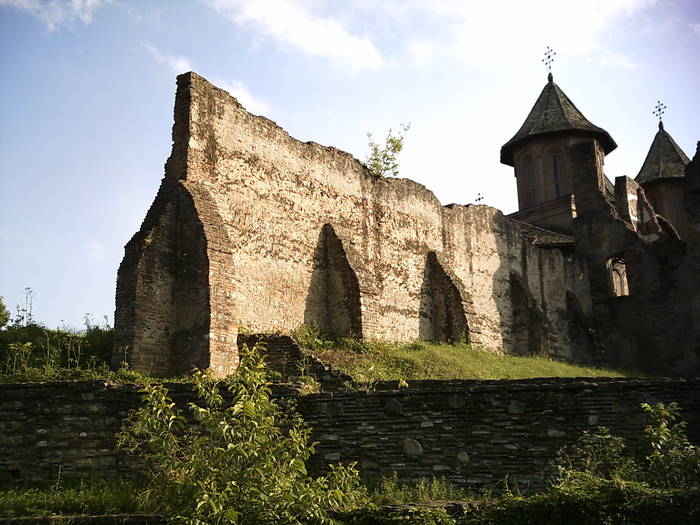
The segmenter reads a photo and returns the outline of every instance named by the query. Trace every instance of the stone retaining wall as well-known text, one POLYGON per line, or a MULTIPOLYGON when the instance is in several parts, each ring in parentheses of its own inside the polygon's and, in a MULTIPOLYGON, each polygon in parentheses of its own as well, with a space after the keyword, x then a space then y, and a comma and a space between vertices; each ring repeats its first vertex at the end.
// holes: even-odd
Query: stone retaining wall
MULTIPOLYGON (((603 425, 624 436, 639 435, 644 422, 639 403, 677 401, 682 407, 691 440, 700 443, 700 379, 537 379, 514 381, 414 381, 405 389, 398 389, 396 382, 374 384, 371 390, 315 394, 300 398, 300 410, 314 429, 317 452, 310 465, 315 472, 331 461, 356 461, 367 478, 396 471, 403 480, 439 475, 457 484, 481 489, 505 477, 537 489, 549 462, 559 448, 574 441, 583 430, 603 425)), ((58 383, 0 385, 0 481, 53 481, 60 467, 63 476, 84 475, 96 470, 107 474, 128 475, 138 470, 138 462, 115 451, 115 435, 128 411, 138 405, 140 393, 135 385, 113 386, 102 380, 58 383)), ((188 385, 169 384, 174 401, 183 405, 192 395, 188 385)), ((275 395, 290 396, 294 391, 288 386, 275 386, 275 395)))

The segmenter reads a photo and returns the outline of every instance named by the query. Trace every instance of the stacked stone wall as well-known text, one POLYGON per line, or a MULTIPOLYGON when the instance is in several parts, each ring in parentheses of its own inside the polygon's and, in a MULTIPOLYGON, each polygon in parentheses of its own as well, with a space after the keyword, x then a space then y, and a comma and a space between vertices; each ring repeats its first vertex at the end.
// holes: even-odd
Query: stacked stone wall
MULTIPOLYGON (((559 448, 573 442, 583 431, 602 425, 610 427, 614 433, 628 437, 639 436, 644 423, 639 403, 676 401, 682 406, 689 436, 696 443, 700 442, 700 379, 677 380, 591 379, 535 379, 518 381, 414 381, 405 389, 398 389, 396 382, 374 384, 371 391, 351 391, 308 395, 299 399, 299 409, 313 429, 313 439, 319 443, 311 464, 313 471, 321 471, 328 463, 357 461, 364 476, 370 477, 395 473, 403 480, 415 480, 423 477, 442 476, 454 483, 479 489, 508 476, 510 480, 535 489, 541 487, 550 462, 559 448)), ((102 475, 132 475, 138 471, 139 462, 116 451, 115 436, 128 412, 139 405, 140 394, 137 385, 115 386, 102 381, 0 385, 0 473, 3 480, 54 481, 60 469, 62 476, 88 475, 96 471, 102 475)), ((180 407, 193 398, 189 384, 169 384, 171 396, 180 407)), ((276 396, 295 396, 295 390, 278 384, 273 391, 276 396)))

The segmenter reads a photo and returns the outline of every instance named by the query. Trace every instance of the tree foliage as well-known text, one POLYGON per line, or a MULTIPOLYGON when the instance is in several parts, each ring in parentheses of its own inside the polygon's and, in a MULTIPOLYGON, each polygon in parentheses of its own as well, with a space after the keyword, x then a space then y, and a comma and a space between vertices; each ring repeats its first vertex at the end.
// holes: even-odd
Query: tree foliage
POLYGON ((362 498, 364 493, 354 466, 331 466, 329 475, 313 478, 307 473, 305 464, 315 447, 309 442, 310 430, 297 413, 288 407, 284 411, 272 397, 266 367, 257 346, 244 354, 237 372, 226 380, 226 387, 232 395, 231 403, 225 403, 220 384, 209 371, 194 371, 193 385, 199 401, 188 404, 189 415, 176 408, 163 385, 146 386, 143 406, 131 415, 119 437, 120 446, 143 457, 147 467, 150 487, 142 493, 145 506, 173 517, 179 522, 193 524, 216 523, 251 524, 265 523, 288 524, 314 523, 321 524, 335 523, 328 512, 346 510, 362 498))
POLYGON ((634 447, 621 438, 610 433, 607 427, 599 427, 594 431, 586 431, 573 446, 561 452, 556 464, 560 477, 560 482, 564 484, 572 480, 592 476, 599 479, 641 482, 656 489, 687 489, 700 487, 700 451, 697 446, 690 443, 685 433, 686 422, 676 422, 680 414, 680 408, 677 403, 672 402, 667 405, 660 403, 653 405, 642 403, 641 407, 645 414, 647 421, 642 442, 634 447))
POLYGON ((0 295, 0 328, 5 327, 9 321, 10 317, 10 314, 6 307, 4 303, 4 298, 0 295))
POLYGON ((398 155, 402 151, 403 147, 405 133, 410 129, 410 123, 408 124, 401 124, 401 129, 395 135, 390 127, 383 147, 375 142, 371 133, 367 132, 368 144, 370 151, 365 163, 372 173, 379 176, 385 176, 387 175, 398 176, 399 170, 398 155))

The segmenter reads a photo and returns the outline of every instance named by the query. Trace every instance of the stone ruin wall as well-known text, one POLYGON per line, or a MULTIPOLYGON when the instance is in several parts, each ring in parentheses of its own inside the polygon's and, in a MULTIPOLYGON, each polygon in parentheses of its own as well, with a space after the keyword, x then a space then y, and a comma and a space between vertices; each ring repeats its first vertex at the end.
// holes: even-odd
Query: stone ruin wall
POLYGON ((700 230, 698 214, 700 200, 693 200, 693 185, 700 181, 697 156, 688 168, 685 180, 687 186, 685 207, 692 227, 688 242, 680 241, 674 233, 665 231, 639 184, 626 177, 617 177, 615 181, 615 203, 609 202, 594 184, 594 179, 589 175, 601 169, 597 144, 593 141, 573 146, 568 152, 572 160, 573 182, 579 216, 573 221, 577 252, 588 262, 596 343, 599 354, 612 366, 646 371, 655 375, 694 376, 700 371, 700 268, 700 236, 691 235, 700 230), (618 296, 611 292, 607 263, 618 258, 625 263, 628 293, 618 296))
MULTIPOLYGON (((599 425, 608 426, 614 434, 630 439, 639 439, 645 422, 639 403, 679 402, 691 443, 700 440, 700 379, 551 378, 513 381, 411 381, 408 388, 398 389, 396 381, 378 383, 374 392, 359 391, 313 394, 298 398, 300 412, 313 429, 312 441, 319 442, 308 466, 314 474, 326 468, 329 463, 357 461, 362 475, 368 478, 396 474, 405 481, 441 475, 456 485, 485 490, 504 478, 525 488, 541 489, 552 460, 560 448, 574 443, 584 430, 593 430, 599 425)), ((55 483, 59 471, 63 479, 95 475, 124 477, 137 474, 141 461, 116 449, 116 435, 128 413, 139 406, 142 395, 139 385, 115 385, 99 380, 68 382, 0 385, 0 474, 9 482, 55 483)), ((194 397, 190 384, 166 384, 174 402, 183 410, 194 397)), ((273 395, 291 397, 295 393, 281 385, 273 385, 273 395)), ((223 391, 224 400, 230 402, 230 392, 223 391)))
POLYGON ((123 358, 119 348, 129 347, 127 358, 137 368, 160 372, 184 372, 194 364, 226 373, 236 366, 235 343, 239 325, 256 332, 289 331, 310 320, 338 333, 356 333, 368 338, 408 341, 417 339, 458 340, 463 334, 471 343, 504 353, 544 352, 562 359, 587 360, 593 354, 582 324, 571 319, 585 318, 591 309, 586 266, 570 252, 534 246, 531 227, 505 218, 500 211, 486 206, 441 205, 433 193, 412 180, 375 177, 351 155, 334 148, 299 142, 270 120, 249 114, 235 99, 192 72, 178 77, 172 152, 159 193, 140 230, 128 244, 118 278, 115 363, 123 358))

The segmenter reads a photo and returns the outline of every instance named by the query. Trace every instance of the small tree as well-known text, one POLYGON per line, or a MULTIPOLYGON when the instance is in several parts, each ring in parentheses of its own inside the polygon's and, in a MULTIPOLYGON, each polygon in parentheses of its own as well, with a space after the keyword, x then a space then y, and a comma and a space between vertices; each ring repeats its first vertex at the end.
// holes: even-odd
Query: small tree
POLYGON ((0 295, 0 329, 6 326, 9 321, 10 314, 6 307, 4 302, 4 298, 0 295))
POLYGON ((388 175, 397 176, 399 172, 398 154, 403 150, 404 135, 410 128, 410 124, 401 124, 401 130, 395 135, 390 127, 383 148, 378 144, 374 142, 372 134, 368 132, 367 135, 370 152, 365 162, 370 171, 376 175, 380 176, 384 176, 388 175))
POLYGON ((680 414, 680 408, 677 403, 672 402, 667 405, 660 403, 653 405, 642 403, 641 408, 645 413, 647 421, 640 449, 636 450, 627 444, 623 438, 614 435, 605 427, 599 427, 594 431, 585 431, 575 444, 561 451, 555 463, 561 483, 582 478, 634 481, 643 482, 652 487, 663 489, 682 489, 700 486, 700 450, 694 445, 690 443, 685 433, 686 422, 676 422, 680 414))
POLYGON ((326 524, 335 523, 328 511, 344 510, 359 501, 364 495, 355 466, 332 466, 328 476, 313 478, 307 474, 305 463, 315 448, 309 443, 310 429, 294 410, 282 410, 271 397, 266 368, 257 346, 245 354, 236 373, 229 378, 227 386, 233 397, 230 407, 224 404, 219 384, 208 371, 194 371, 193 382, 199 403, 188 403, 190 418, 177 409, 162 385, 152 385, 145 388, 144 405, 131 415, 119 436, 120 446, 145 458, 150 487, 141 496, 147 508, 167 514, 182 523, 198 524, 211 523, 252 524, 265 523, 294 524, 309 523, 326 524))

